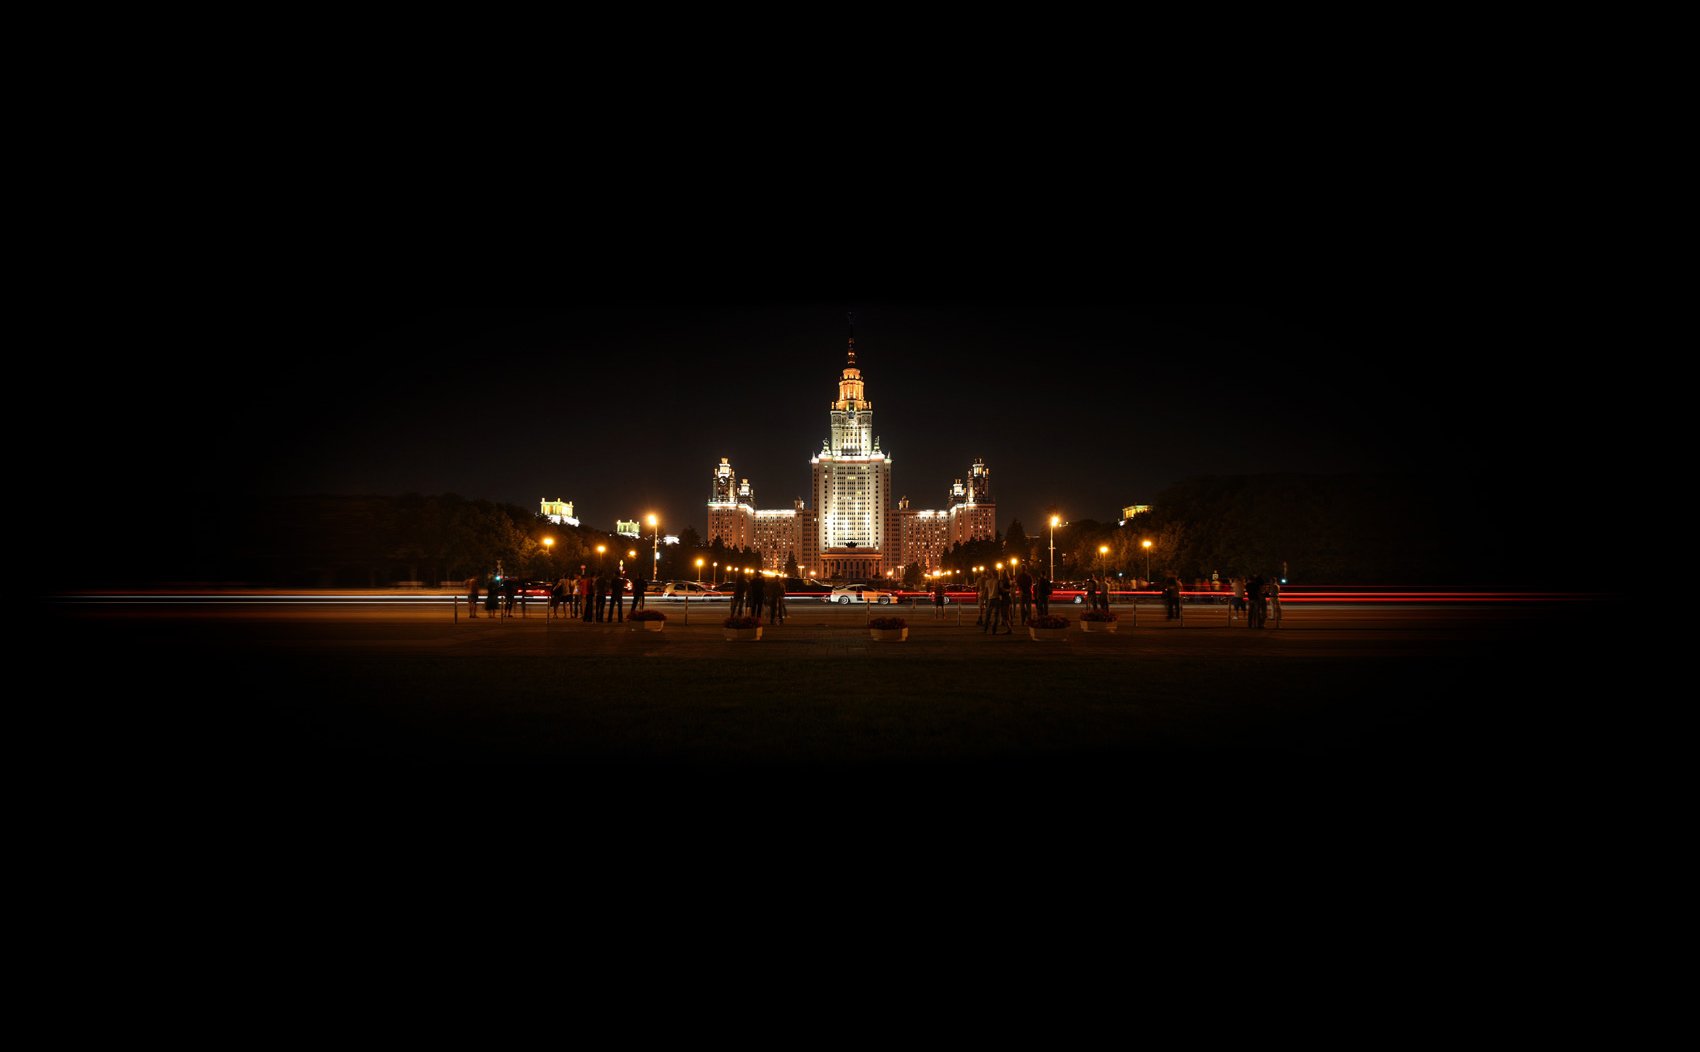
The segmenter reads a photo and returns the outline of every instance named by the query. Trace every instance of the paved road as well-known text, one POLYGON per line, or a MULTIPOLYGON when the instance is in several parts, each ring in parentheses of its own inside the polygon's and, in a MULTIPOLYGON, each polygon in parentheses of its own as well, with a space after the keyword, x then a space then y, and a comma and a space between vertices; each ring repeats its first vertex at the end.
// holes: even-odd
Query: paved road
POLYGON ((54 605, 44 628, 77 690, 43 693, 66 718, 64 777, 91 780, 124 769, 122 784, 154 813, 214 813, 225 830, 284 820, 363 839, 398 822, 502 823, 511 835, 567 836, 596 822, 699 839, 734 822, 776 846, 806 830, 829 856, 857 829, 864 845, 902 829, 911 844, 971 835, 1015 848, 1037 836, 1098 837, 1186 817, 1222 831, 1255 815, 1261 828, 1285 829, 1300 816, 1328 815, 1331 839, 1426 823, 1451 835, 1484 814, 1476 834, 1497 837, 1529 801, 1552 801, 1585 758, 1595 710, 1618 696, 1630 621, 1615 603, 1293 606, 1277 630, 1230 627, 1224 610, 1188 608, 1184 623, 1165 622, 1155 605, 1107 636, 1073 631, 1062 644, 984 634, 964 619, 911 610, 908 642, 873 643, 864 624, 877 610, 791 604, 791 618, 756 643, 725 642, 715 616, 670 617, 663 632, 549 619, 467 620, 440 606, 54 605))

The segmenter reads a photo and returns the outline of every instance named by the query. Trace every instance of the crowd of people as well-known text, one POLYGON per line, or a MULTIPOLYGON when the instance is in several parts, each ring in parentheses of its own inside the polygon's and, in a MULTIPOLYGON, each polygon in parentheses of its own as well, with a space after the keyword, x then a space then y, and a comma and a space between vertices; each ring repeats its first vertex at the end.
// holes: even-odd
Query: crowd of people
MULTIPOLYGON (((619 569, 591 572, 583 565, 577 574, 563 574, 549 589, 548 616, 604 623, 623 623, 628 612, 644 609, 649 582, 640 576, 627 576, 619 569)), ((985 570, 975 583, 978 604, 975 624, 986 634, 1005 634, 1047 615, 1055 584, 1046 573, 1036 577, 1025 568, 1005 567, 985 570)), ((730 615, 760 618, 765 611, 771 624, 783 623, 787 615, 785 586, 782 578, 742 574, 730 581, 730 615)), ((1265 628, 1271 615, 1280 623, 1280 579, 1275 574, 1230 577, 1230 614, 1243 615, 1248 628, 1265 628)), ((524 598, 517 578, 493 576, 469 578, 465 583, 472 618, 477 618, 481 596, 486 617, 511 617, 524 598)), ((1087 576, 1083 584, 1087 609, 1108 612, 1113 589, 1109 574, 1087 576)), ((1163 579, 1160 590, 1167 620, 1182 620, 1182 582, 1172 573, 1163 579)), ((936 620, 945 617, 947 585, 941 577, 928 588, 936 620)))
MULTIPOLYGON (((644 608, 648 581, 640 576, 628 576, 618 569, 591 572, 582 565, 577 573, 566 573, 550 585, 547 607, 548 618, 566 618, 592 622, 624 622, 627 614, 644 608)), ((473 577, 465 582, 471 618, 478 618, 481 594, 486 617, 494 618, 514 617, 516 601, 524 603, 521 581, 513 577, 491 575, 487 578, 473 577)))
MULTIPOLYGON (((985 570, 976 583, 978 605, 976 624, 986 634, 1007 634, 1039 618, 1049 616, 1049 604, 1056 586, 1047 573, 1036 576, 1024 568, 1005 567, 985 570)), ((1085 582, 1086 602, 1090 609, 1108 611, 1112 590, 1110 578, 1106 575, 1088 576, 1085 582)), ((935 584, 935 616, 941 616, 944 603, 944 583, 940 581, 935 584)))
POLYGON ((749 616, 760 622, 764 608, 767 612, 770 625, 784 622, 786 615, 786 595, 784 581, 778 577, 766 577, 758 575, 738 575, 731 581, 731 596, 730 617, 749 616))
POLYGON ((1230 580, 1230 613, 1243 615, 1248 628, 1264 628, 1272 612, 1278 625, 1281 617, 1280 604, 1280 578, 1275 575, 1254 574, 1249 577, 1232 576, 1230 580))

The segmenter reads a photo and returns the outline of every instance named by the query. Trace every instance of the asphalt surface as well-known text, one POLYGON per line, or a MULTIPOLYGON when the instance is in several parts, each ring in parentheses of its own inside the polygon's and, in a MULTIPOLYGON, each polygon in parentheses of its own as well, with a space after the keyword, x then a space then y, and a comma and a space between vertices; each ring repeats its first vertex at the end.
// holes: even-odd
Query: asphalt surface
POLYGON ((795 601, 759 643, 726 642, 718 625, 724 609, 667 607, 664 630, 547 618, 541 609, 494 621, 439 607, 58 607, 49 623, 58 645, 117 676, 112 689, 137 700, 114 726, 165 771, 195 772, 273 795, 364 792, 398 779, 418 787, 514 780, 631 804, 730 792, 747 801, 854 800, 1069 800, 1090 808, 1115 800, 1228 795, 1339 791, 1407 802, 1499 788, 1573 741, 1577 703, 1598 699, 1615 681, 1624 614, 1614 603, 1288 606, 1278 628, 1249 629, 1216 606, 1188 607, 1181 622, 1166 621, 1156 606, 1122 610, 1115 634, 1085 634, 1076 622, 1062 643, 981 632, 970 609, 835 608, 795 601), (909 639, 897 644, 870 640, 866 618, 895 614, 909 619, 909 639))

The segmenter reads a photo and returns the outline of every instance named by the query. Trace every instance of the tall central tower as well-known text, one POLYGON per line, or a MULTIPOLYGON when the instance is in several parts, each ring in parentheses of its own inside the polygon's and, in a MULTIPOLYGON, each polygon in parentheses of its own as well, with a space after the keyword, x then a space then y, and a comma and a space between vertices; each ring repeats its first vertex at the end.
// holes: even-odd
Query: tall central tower
POLYGON ((818 454, 811 458, 813 495, 817 518, 818 556, 823 577, 874 580, 896 562, 898 552, 888 551, 887 522, 891 499, 891 459, 881 451, 873 430, 872 404, 866 399, 861 371, 858 366, 852 325, 848 340, 847 363, 838 381, 838 398, 829 405, 830 430, 818 454))

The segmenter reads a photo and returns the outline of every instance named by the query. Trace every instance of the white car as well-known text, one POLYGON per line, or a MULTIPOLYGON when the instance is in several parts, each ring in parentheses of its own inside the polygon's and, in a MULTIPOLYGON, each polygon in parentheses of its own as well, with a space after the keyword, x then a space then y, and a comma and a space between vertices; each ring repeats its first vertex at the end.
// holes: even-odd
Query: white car
POLYGON ((895 601, 892 593, 862 585, 851 585, 832 588, 831 592, 821 596, 824 601, 840 604, 861 603, 874 603, 880 605, 889 605, 895 601))
POLYGON ((689 600, 693 601, 713 599, 727 599, 728 595, 716 591, 708 586, 694 581, 670 581, 664 587, 661 594, 662 599, 689 600))

